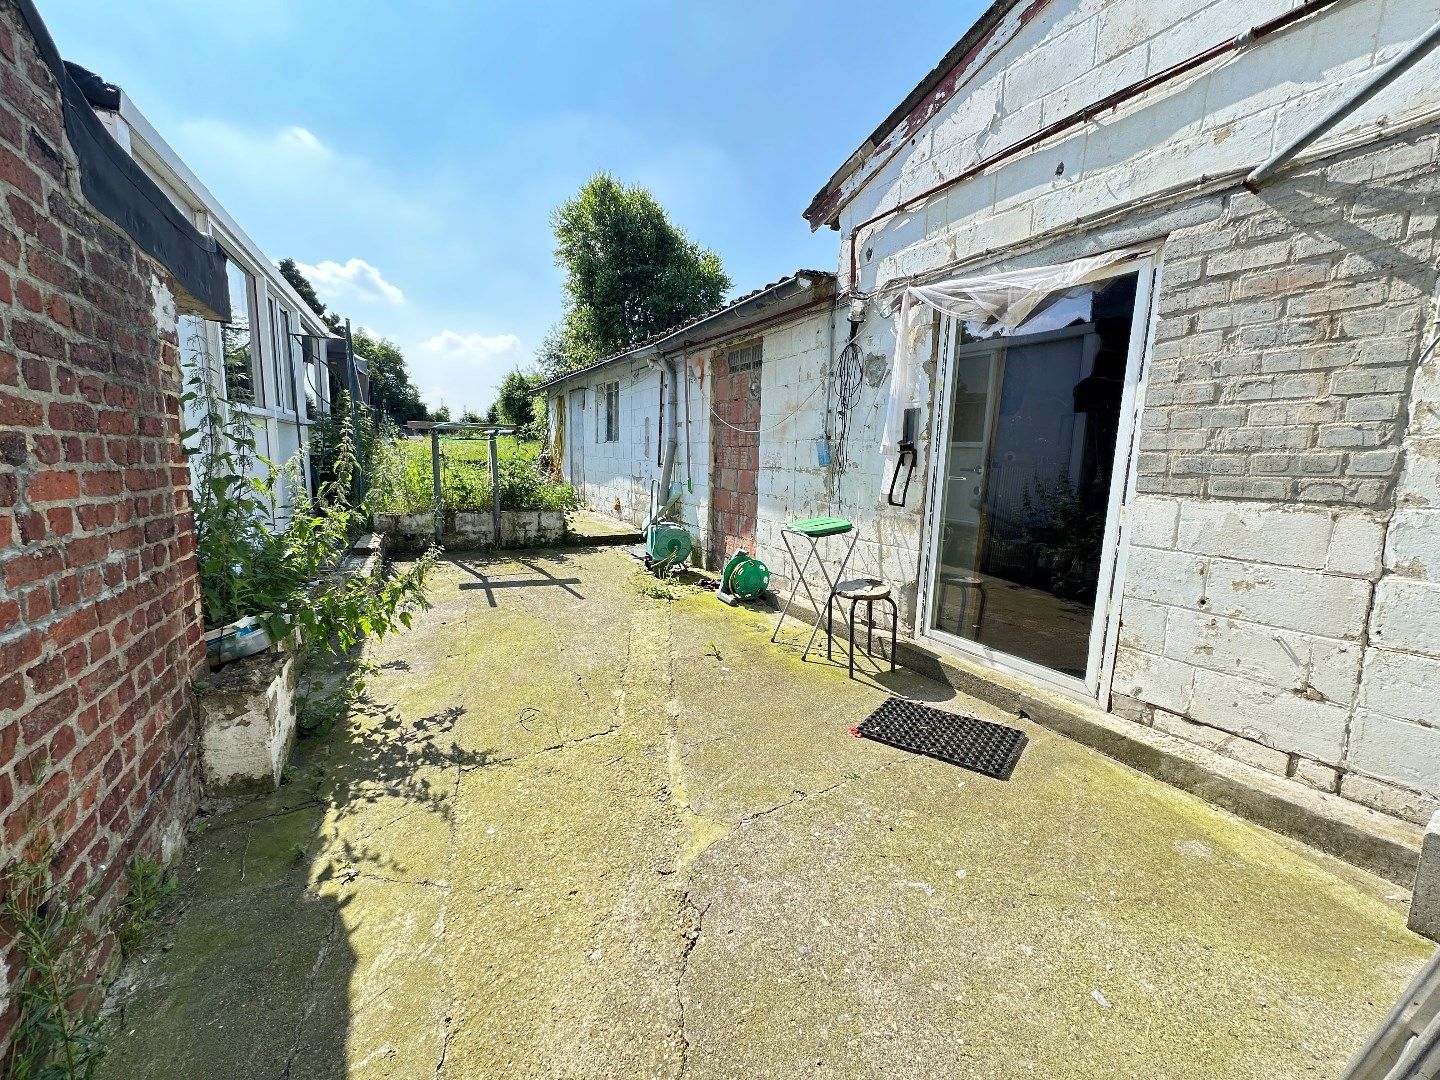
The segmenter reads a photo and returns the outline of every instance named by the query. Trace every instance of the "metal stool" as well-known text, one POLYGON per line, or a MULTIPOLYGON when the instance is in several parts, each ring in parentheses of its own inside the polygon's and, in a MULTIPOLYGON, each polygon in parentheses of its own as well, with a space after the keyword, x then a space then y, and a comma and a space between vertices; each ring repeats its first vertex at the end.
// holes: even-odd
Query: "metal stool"
MULTIPOLYGON (((891 617, 891 637, 890 670, 894 671, 896 667, 895 659, 898 618, 898 609, 892 597, 889 585, 872 577, 839 582, 834 588, 830 599, 850 600, 849 619, 849 677, 853 679, 855 670, 855 618, 857 606, 861 601, 867 603, 867 635, 866 648, 867 656, 873 656, 873 612, 875 603, 882 602, 889 605, 891 617)), ((833 659, 833 606, 827 603, 827 658, 833 659)))
POLYGON ((961 571, 942 571, 939 576, 939 594, 936 607, 938 612, 943 607, 946 596, 950 588, 964 588, 962 604, 957 627, 957 636, 978 640, 986 604, 986 592, 984 580, 977 574, 961 571), (970 634, 966 633, 967 615, 969 614, 971 589, 978 595, 978 602, 975 617, 970 623, 970 634))

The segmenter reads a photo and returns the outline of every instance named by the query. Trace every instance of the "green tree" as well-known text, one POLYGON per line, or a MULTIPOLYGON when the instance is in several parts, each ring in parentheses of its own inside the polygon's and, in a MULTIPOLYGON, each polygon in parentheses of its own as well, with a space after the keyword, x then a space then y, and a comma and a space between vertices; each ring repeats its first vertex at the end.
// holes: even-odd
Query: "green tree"
POLYGON ((517 425, 522 428, 528 427, 534 420, 535 400, 533 396, 533 390, 540 380, 537 375, 516 369, 507 374, 500 385, 494 409, 500 423, 517 425))
POLYGON ((278 263, 281 274, 313 311, 337 337, 344 334, 344 322, 335 312, 327 312, 327 306, 320 301, 312 285, 300 270, 293 259, 287 258, 278 263))
POLYGON ((716 254, 693 243, 670 221, 663 209, 644 188, 625 186, 604 172, 587 182, 576 195, 553 214, 557 261, 566 271, 567 306, 562 327, 566 369, 590 363, 660 331, 667 330, 716 306, 731 285, 716 254))
POLYGON ((399 425, 414 420, 425 420, 429 413, 410 377, 403 353, 391 340, 376 337, 366 330, 360 329, 352 334, 354 353, 367 359, 370 379, 370 403, 376 414, 389 418, 399 425))
POLYGON ((428 419, 433 422, 440 423, 449 423, 452 419, 452 413, 448 406, 443 405, 430 411, 428 419))

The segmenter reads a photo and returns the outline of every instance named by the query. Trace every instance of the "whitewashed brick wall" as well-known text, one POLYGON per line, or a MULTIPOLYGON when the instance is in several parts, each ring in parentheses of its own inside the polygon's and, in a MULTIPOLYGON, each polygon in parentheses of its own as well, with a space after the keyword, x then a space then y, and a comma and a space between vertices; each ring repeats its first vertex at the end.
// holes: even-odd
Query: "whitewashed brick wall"
MULTIPOLYGON (((865 230, 858 246, 862 289, 902 276, 925 274, 992 251, 998 259, 1008 248, 1113 212, 1181 184, 1253 168, 1440 19, 1440 0, 1348 0, 1170 85, 1142 96, 910 211, 865 230)), ((983 50, 989 58, 921 131, 883 142, 868 164, 842 185, 850 201, 841 215, 842 238, 858 222, 950 177, 1041 127, 1119 88, 1163 69, 1295 7, 1293 0, 1197 0, 1184 4, 1139 0, 1054 0, 1009 37, 999 35, 983 50)), ((1343 139, 1383 121, 1393 131, 1400 122, 1440 110, 1440 54, 1435 54, 1341 125, 1333 135, 1343 139)), ((938 47, 918 37, 915 71, 924 71, 938 47)), ((1013 30, 1027 5, 1017 5, 1004 24, 1013 30)), ((842 253, 842 287, 848 284, 848 250, 842 253)))

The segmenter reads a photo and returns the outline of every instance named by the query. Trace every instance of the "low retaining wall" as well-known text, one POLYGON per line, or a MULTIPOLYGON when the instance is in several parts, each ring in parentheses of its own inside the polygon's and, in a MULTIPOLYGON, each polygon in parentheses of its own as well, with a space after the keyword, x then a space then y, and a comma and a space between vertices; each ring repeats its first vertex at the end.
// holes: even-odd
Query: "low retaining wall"
MULTIPOLYGON (((559 510, 503 510, 501 514, 501 533, 497 546, 491 512, 445 511, 443 517, 441 543, 448 550, 463 550, 488 547, 515 548, 557 543, 564 538, 566 531, 565 514, 559 510)), ((385 535, 395 544, 403 548, 423 548, 434 540, 434 515, 427 514, 376 514, 374 521, 376 531, 385 535)))
POLYGON ((231 662, 209 678, 199 697, 202 774, 207 794, 236 795, 274 790, 279 784, 296 735, 297 721, 294 698, 297 681, 296 657, 288 645, 231 662))

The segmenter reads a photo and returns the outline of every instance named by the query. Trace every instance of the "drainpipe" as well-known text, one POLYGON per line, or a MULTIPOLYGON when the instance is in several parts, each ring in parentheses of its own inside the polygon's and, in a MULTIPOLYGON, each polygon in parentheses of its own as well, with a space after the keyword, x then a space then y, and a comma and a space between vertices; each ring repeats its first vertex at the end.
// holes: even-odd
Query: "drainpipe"
POLYGON ((646 530, 663 518, 672 500, 670 495, 671 483, 678 452, 678 385, 677 364, 673 358, 665 356, 659 358, 667 385, 667 400, 666 404, 668 437, 662 458, 662 468, 656 507, 652 516, 645 526, 646 530))
POLYGON ((1440 21, 1363 85, 1342 101, 1290 143, 1247 175, 1242 184, 1253 192, 1257 192, 1263 183, 1291 160, 1363 105, 1371 100, 1432 51, 1440 42, 1440 21))

